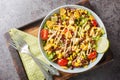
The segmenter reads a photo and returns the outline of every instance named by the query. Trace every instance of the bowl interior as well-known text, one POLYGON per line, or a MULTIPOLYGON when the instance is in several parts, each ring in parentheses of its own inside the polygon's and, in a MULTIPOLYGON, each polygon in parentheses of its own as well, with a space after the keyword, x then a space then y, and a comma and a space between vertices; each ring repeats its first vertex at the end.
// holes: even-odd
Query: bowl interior
POLYGON ((38 36, 39 45, 40 51, 45 58, 52 66, 61 71, 71 73, 76 73, 83 72, 90 69, 94 66, 100 61, 104 54, 98 54, 98 56, 95 62, 89 64, 87 68, 74 68, 73 70, 69 69, 66 70, 62 68, 57 64, 47 59, 47 57, 45 51, 43 50, 42 41, 40 37, 40 32, 43 26, 47 19, 49 19, 51 15, 55 14, 53 13, 58 13, 60 8, 65 7, 74 8, 78 8, 88 10, 95 18, 98 23, 98 25, 104 29, 105 33, 103 36, 107 37, 106 29, 105 28, 103 23, 99 17, 91 10, 85 7, 76 5, 64 5, 66 6, 62 6, 57 8, 53 10, 45 17, 40 26, 38 36))

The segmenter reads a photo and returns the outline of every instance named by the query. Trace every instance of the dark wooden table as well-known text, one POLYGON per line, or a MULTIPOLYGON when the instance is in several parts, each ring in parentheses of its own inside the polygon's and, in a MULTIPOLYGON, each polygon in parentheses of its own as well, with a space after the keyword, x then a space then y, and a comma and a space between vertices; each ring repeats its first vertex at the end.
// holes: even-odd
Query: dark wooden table
MULTIPOLYGON (((31 22, 34 20, 36 20, 44 16, 51 10, 61 5, 69 4, 73 4, 80 0, 48 0, 50 1, 46 0, 0 0, 0 80, 18 80, 18 76, 12 62, 11 57, 8 50, 7 49, 4 37, 3 38, 3 34, 9 30, 11 28, 15 27, 17 28, 23 25, 31 22)), ((80 73, 79 76, 69 79, 72 80, 119 80, 120 78, 120 39, 120 15, 119 17, 120 11, 120 0, 91 0, 90 2, 96 12, 101 18, 105 24, 108 33, 108 37, 110 41, 110 48, 113 52, 114 58, 114 62, 108 64, 104 66, 101 66, 99 69, 95 70, 85 73, 80 73)))

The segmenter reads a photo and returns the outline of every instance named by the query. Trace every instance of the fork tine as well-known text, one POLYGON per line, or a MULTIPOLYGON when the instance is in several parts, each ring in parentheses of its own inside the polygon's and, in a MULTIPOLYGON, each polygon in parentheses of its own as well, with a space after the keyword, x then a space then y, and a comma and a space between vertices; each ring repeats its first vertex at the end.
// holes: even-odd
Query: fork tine
POLYGON ((7 43, 13 47, 13 48, 17 49, 17 47, 16 47, 14 42, 12 41, 7 43))
POLYGON ((25 45, 26 43, 23 39, 21 35, 17 33, 13 35, 14 37, 15 44, 16 42, 20 48, 21 47, 25 45))
POLYGON ((10 40, 9 44, 16 49, 20 50, 20 48, 24 46, 23 40, 24 41, 21 36, 22 35, 20 35, 17 33, 16 33, 12 35, 12 39, 10 40))

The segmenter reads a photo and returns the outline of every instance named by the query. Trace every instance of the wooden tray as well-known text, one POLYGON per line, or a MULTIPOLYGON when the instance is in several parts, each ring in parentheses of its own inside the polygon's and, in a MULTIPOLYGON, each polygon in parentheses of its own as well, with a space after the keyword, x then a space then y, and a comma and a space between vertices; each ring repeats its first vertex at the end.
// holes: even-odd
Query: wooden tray
MULTIPOLYGON (((18 53, 13 47, 9 45, 9 44, 7 44, 7 45, 12 57, 16 70, 19 76, 19 79, 22 80, 28 80, 28 78, 25 70, 23 66, 22 62, 18 53)), ((43 19, 43 18, 40 19, 36 21, 33 21, 33 22, 24 26, 22 26, 19 28, 18 29, 23 31, 27 33, 37 37, 39 27, 43 19)), ((113 61, 113 58, 112 51, 109 49, 105 54, 101 61, 93 68, 92 69, 92 70, 106 64, 107 63, 113 61)), ((75 74, 73 74, 62 72, 60 70, 60 74, 62 75, 58 76, 54 76, 54 80, 65 80, 69 79, 69 78, 77 75, 77 73, 75 74)), ((91 8, 88 0, 82 0, 82 1, 77 3, 77 5, 81 5, 85 6, 89 8, 91 8)), ((9 42, 10 42, 11 37, 10 36, 8 32, 6 33, 5 34, 5 38, 7 42, 8 43, 9 42)), ((91 70, 90 68, 89 72, 91 70)))

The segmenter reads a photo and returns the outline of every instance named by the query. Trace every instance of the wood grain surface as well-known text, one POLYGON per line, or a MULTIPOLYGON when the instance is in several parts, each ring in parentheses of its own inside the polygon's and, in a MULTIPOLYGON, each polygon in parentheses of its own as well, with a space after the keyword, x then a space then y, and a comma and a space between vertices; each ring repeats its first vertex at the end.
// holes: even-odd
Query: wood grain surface
MULTIPOLYGON (((18 52, 9 45, 8 46, 9 50, 11 54, 12 58, 14 62, 14 64, 15 66, 20 79, 21 80, 28 80, 27 76, 22 63, 19 55, 18 52)), ((23 31, 36 37, 38 36, 38 30, 42 20, 43 20, 43 18, 39 20, 25 26, 20 27, 19 29, 23 31)), ((100 62, 93 68, 92 69, 98 68, 98 67, 103 65, 113 60, 113 58, 111 50, 109 49, 108 51, 104 56, 100 62)), ((69 78, 77 75, 78 74, 73 74, 62 72, 60 70, 60 74, 62 75, 58 76, 54 76, 54 80, 65 80, 69 79, 69 78)), ((80 5, 87 6, 85 7, 91 8, 88 0, 83 0, 78 3, 76 4, 80 5)), ((5 37, 8 43, 10 40, 10 36, 8 32, 7 34, 6 32, 5 37)))

